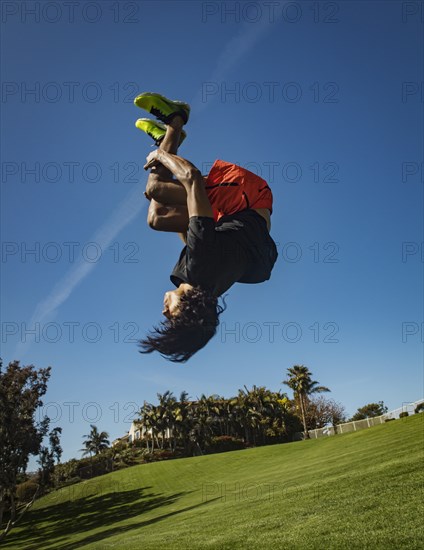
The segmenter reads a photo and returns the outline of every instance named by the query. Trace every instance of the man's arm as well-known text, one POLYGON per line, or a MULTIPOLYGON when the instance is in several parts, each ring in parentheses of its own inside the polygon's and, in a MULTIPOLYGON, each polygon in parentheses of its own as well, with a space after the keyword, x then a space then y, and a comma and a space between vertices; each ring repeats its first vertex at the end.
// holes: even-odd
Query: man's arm
POLYGON ((187 193, 187 205, 189 217, 196 216, 203 216, 213 218, 213 211, 205 189, 204 180, 199 170, 189 161, 179 156, 168 153, 161 149, 158 149, 149 154, 146 165, 143 167, 146 169, 150 168, 159 162, 173 173, 175 177, 184 187, 187 193))

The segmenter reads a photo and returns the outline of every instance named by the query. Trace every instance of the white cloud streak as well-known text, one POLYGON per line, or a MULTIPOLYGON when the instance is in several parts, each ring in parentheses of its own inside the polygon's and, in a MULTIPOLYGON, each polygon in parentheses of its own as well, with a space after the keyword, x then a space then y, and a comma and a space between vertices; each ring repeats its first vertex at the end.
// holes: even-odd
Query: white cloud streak
POLYGON ((219 95, 212 96, 206 103, 203 96, 204 92, 203 88, 203 84, 208 83, 218 83, 223 80, 226 76, 252 49, 272 27, 272 23, 264 19, 261 23, 245 23, 237 34, 229 40, 223 49, 219 57, 215 68, 207 82, 202 83, 202 88, 197 94, 193 100, 191 105, 193 113, 197 115, 203 111, 209 106, 211 102, 217 99, 219 95))
MULTIPOLYGON (((53 288, 49 295, 36 306, 34 313, 29 323, 29 327, 35 327, 37 323, 41 323, 47 319, 53 318, 57 312, 58 308, 68 299, 74 290, 93 270, 97 263, 88 262, 82 258, 65 275, 53 288)), ((104 251, 111 244, 113 240, 140 212, 145 207, 146 202, 139 186, 136 186, 127 196, 101 227, 92 235, 88 242, 93 242, 97 244, 100 250, 104 251)), ((14 357, 21 357, 29 345, 29 342, 20 342, 15 350, 14 357)))

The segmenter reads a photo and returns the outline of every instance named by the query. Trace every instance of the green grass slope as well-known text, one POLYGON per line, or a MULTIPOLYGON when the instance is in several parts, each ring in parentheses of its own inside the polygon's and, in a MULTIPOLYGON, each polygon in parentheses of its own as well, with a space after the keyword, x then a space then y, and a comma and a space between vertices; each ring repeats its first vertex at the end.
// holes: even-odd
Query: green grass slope
POLYGON ((70 550, 79 548, 160 550, 165 549, 324 549, 423 549, 422 471, 423 467, 424 413, 350 434, 220 454, 141 465, 116 472, 60 490, 39 500, 20 525, 6 539, 4 548, 29 550, 52 549, 70 550))

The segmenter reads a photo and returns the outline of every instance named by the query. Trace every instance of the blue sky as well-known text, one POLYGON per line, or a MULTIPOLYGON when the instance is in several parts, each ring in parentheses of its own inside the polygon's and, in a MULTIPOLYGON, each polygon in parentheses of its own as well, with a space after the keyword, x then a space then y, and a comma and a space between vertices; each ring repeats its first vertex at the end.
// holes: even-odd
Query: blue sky
POLYGON ((263 385, 278 391, 288 367, 304 363, 350 414, 365 403, 382 400, 392 409, 423 397, 423 165, 423 28, 418 2, 275 2, 274 6, 260 2, 79 2, 72 13, 58 2, 2 2, 2 265, 2 356, 5 363, 15 359, 39 367, 53 366, 44 411, 63 429, 64 460, 77 455, 91 422, 110 433, 112 439, 127 432, 133 413, 145 400, 154 402, 157 392, 186 390, 191 397, 215 393, 228 397, 244 386, 263 385), (278 245, 279 256, 270 281, 259 285, 234 285, 227 295, 227 307, 217 336, 185 365, 175 365, 158 356, 140 356, 135 343, 161 316, 163 293, 171 288, 169 275, 182 247, 176 235, 152 232, 146 224, 147 201, 142 197, 147 174, 141 169, 152 143, 133 126, 138 117, 149 116, 132 105, 133 97, 143 91, 155 91, 193 104, 186 140, 179 152, 206 172, 216 157, 239 164, 267 178, 275 195, 271 234, 278 245))

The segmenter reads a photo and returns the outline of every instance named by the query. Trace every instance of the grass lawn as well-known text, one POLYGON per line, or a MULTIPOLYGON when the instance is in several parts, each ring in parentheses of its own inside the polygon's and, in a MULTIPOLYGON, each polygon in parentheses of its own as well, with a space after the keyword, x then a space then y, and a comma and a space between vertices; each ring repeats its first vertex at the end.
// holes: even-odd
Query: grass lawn
POLYGON ((422 521, 424 516, 422 487, 424 428, 424 413, 353 433, 312 440, 219 454, 140 465, 99 477, 55 492, 37 501, 20 525, 10 533, 3 544, 5 549, 46 550, 69 550, 78 548, 155 550, 170 549, 326 549, 423 549, 422 521))

